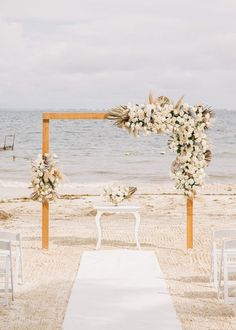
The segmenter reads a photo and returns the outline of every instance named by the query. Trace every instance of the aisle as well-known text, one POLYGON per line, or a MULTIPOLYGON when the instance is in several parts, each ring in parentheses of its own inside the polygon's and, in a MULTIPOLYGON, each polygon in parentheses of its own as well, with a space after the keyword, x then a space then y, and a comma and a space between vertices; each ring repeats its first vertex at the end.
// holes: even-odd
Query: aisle
POLYGON ((120 250, 104 250, 102 251, 84 252, 82 258, 78 274, 75 280, 67 308, 64 323, 64 330, 73 330, 77 329, 84 330, 156 330, 181 330, 180 322, 177 317, 161 271, 154 252, 150 251, 120 250))

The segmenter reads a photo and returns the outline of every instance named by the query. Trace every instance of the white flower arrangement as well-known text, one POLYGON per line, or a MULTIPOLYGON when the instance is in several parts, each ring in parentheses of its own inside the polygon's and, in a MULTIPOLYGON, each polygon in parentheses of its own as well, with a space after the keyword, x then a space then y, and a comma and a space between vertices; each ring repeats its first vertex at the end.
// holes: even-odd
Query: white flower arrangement
POLYGON ((38 157, 32 164, 32 187, 34 191, 31 195, 31 199, 41 202, 46 202, 55 200, 58 196, 56 192, 58 184, 62 179, 62 174, 56 165, 56 159, 57 159, 56 155, 45 154, 44 156, 40 155, 38 157))
POLYGON ((105 196, 108 201, 116 205, 117 205, 123 201, 123 200, 128 199, 132 196, 137 189, 136 187, 131 187, 113 184, 113 185, 108 186, 104 187, 104 191, 103 196, 105 196))
POLYGON ((132 105, 122 106, 112 109, 108 114, 108 119, 115 120, 116 125, 127 130, 134 135, 156 133, 165 133, 171 135, 168 144, 169 148, 177 153, 177 156, 171 167, 171 176, 175 181, 176 188, 183 190, 184 194, 190 197, 196 194, 196 189, 203 184, 205 173, 204 168, 207 167, 211 159, 211 152, 209 148, 208 140, 205 131, 210 127, 210 123, 213 113, 210 108, 201 104, 191 106, 184 102, 182 97, 175 105, 168 97, 162 96, 156 99, 151 96, 151 104, 132 105))

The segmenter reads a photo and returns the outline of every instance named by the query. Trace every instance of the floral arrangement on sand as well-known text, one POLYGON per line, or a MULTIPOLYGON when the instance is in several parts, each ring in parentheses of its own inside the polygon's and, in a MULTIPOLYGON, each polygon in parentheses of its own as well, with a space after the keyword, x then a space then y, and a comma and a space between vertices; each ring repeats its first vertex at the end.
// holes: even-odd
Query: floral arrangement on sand
POLYGON ((62 173, 56 165, 57 161, 57 156, 55 155, 45 154, 43 158, 41 154, 32 164, 32 187, 34 191, 31 195, 31 198, 36 201, 43 202, 47 202, 55 200, 58 196, 57 192, 57 188, 59 183, 62 179, 62 173))
POLYGON ((171 167, 171 176, 175 181, 175 185, 177 189, 181 189, 185 195, 191 197, 196 194, 197 187, 200 187, 203 183, 205 175, 205 169, 211 160, 211 153, 206 133, 206 130, 210 127, 211 119, 213 116, 213 111, 207 106, 200 104, 192 106, 184 102, 182 97, 175 103, 165 96, 161 96, 157 98, 150 94, 149 99, 149 104, 129 104, 125 106, 120 106, 113 109, 109 112, 107 118, 113 120, 118 127, 123 128, 136 136, 140 134, 147 135, 152 133, 156 134, 165 133, 170 136, 168 143, 169 148, 178 154, 171 167))
POLYGON ((128 199, 134 194, 137 189, 136 187, 131 187, 113 184, 113 185, 108 186, 104 187, 104 191, 103 196, 105 196, 108 201, 116 205, 117 205, 126 199, 128 199))

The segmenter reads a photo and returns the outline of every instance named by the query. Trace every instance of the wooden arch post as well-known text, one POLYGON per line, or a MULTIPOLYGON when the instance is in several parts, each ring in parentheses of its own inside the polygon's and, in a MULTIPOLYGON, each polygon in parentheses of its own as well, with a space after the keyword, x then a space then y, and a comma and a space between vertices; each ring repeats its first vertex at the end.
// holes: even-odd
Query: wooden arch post
MULTIPOLYGON (((43 157, 46 153, 49 153, 50 147, 49 149, 50 139, 50 120, 97 120, 106 119, 108 113, 69 113, 66 112, 62 113, 43 113, 43 123, 42 146, 42 153, 43 157)), ((49 245, 49 203, 45 201, 42 205, 42 249, 48 249, 49 245)), ((187 239, 187 249, 193 248, 193 198, 188 198, 186 203, 187 223, 186 233, 187 239)))
MULTIPOLYGON (((49 203, 47 202, 43 202, 42 205, 42 248, 44 249, 48 249, 49 241, 49 203)), ((42 149, 42 156, 49 152, 49 128, 50 130, 49 123, 49 119, 44 119, 43 117, 43 130, 42 149)))

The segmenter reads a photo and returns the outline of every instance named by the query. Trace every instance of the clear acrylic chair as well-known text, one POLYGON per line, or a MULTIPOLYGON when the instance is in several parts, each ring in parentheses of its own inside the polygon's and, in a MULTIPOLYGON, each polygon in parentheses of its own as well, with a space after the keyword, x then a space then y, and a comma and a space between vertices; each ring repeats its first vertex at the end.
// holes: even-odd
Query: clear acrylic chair
MULTIPOLYGON (((21 237, 20 233, 16 233, 4 231, 0 231, 0 240, 3 241, 9 241, 11 242, 12 250, 12 254, 15 266, 14 273, 15 273, 14 277, 15 283, 15 285, 19 284, 23 284, 23 261, 22 254, 21 237)), ((6 251, 0 251, 0 256, 1 256, 9 253, 6 251)))
POLYGON ((0 256, 0 273, 4 278, 4 299, 3 301, 4 305, 8 305, 9 285, 9 280, 11 283, 12 300, 14 300, 14 290, 13 269, 13 261, 12 254, 11 241, 1 241, 0 239, 0 252, 8 252, 6 253, 1 253, 0 256))
MULTIPOLYGON (((211 269, 210 280, 213 284, 216 290, 217 288, 218 290, 219 272, 219 264, 222 248, 223 240, 226 239, 236 239, 236 229, 234 228, 226 228, 222 229, 212 230, 211 239, 211 269)), ((232 252, 229 248, 227 251, 228 254, 232 253, 233 255, 235 252, 233 248, 232 252)))

